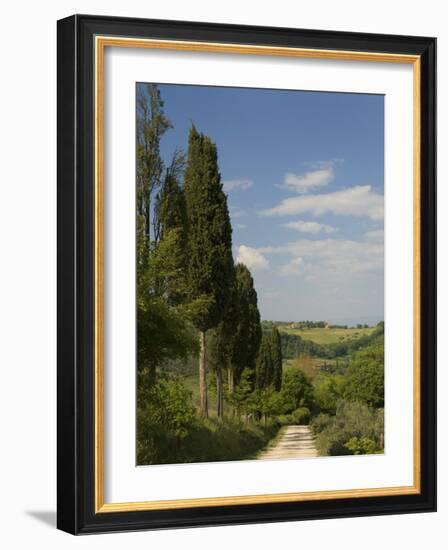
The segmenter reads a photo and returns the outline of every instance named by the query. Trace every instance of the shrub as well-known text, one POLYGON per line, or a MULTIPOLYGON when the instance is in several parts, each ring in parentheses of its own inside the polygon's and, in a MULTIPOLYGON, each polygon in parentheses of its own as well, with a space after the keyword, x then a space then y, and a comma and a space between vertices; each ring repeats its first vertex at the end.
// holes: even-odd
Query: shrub
POLYGON ((325 375, 320 377, 315 386, 314 393, 317 407, 320 411, 335 414, 336 410, 337 402, 342 398, 344 390, 345 377, 341 375, 325 375))
POLYGON ((340 401, 337 406, 335 416, 321 414, 314 418, 311 424, 313 430, 316 435, 316 444, 320 454, 327 455, 368 454, 382 452, 384 445, 384 411, 380 409, 376 410, 358 402, 340 401))
POLYGON ((298 370, 290 370, 285 373, 284 380, 282 385, 281 394, 283 413, 291 413, 295 410, 302 407, 312 408, 314 404, 313 386, 308 378, 302 371, 298 370))
POLYGON ((358 401, 367 405, 380 408, 384 407, 384 341, 379 342, 370 346, 355 354, 350 363, 347 373, 344 395, 345 399, 353 401, 358 401))
POLYGON ((351 453, 355 455, 368 454, 374 454, 376 451, 376 447, 375 442, 370 439, 366 437, 362 437, 360 438, 356 437, 352 437, 345 445, 345 446, 351 453))
POLYGON ((137 426, 137 461, 138 465, 149 464, 161 464, 184 463, 242 459, 254 455, 266 445, 278 432, 281 424, 277 421, 268 420, 263 424, 242 422, 239 417, 219 419, 201 419, 196 416, 191 394, 177 378, 162 377, 152 385, 143 389, 139 387, 137 426))
POLYGON ((192 395, 178 379, 160 378, 157 382, 146 388, 139 387, 137 425, 137 460, 138 464, 161 463, 166 455, 170 456, 179 450, 181 442, 188 434, 194 422, 195 416, 195 408, 192 402, 192 395))
POLYGON ((308 424, 310 420, 310 410, 306 407, 301 407, 292 412, 292 416, 291 414, 294 424, 304 425, 308 425, 308 424))

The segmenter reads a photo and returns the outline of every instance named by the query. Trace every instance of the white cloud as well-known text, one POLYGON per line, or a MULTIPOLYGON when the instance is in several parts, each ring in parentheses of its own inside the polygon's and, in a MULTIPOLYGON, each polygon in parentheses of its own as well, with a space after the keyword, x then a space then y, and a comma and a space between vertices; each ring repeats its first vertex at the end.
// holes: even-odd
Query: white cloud
POLYGON ((241 263, 245 265, 250 269, 262 269, 267 268, 269 264, 268 260, 264 257, 262 253, 256 249, 245 245, 241 245, 238 249, 238 255, 236 261, 237 263, 241 263))
POLYGON ((378 221, 383 219, 384 215, 384 197, 374 191, 370 185, 357 186, 326 194, 312 195, 288 198, 282 201, 275 207, 261 211, 260 214, 265 216, 284 215, 292 215, 310 212, 317 216, 330 212, 337 215, 350 215, 360 217, 368 217, 373 220, 378 221))
POLYGON ((299 221, 290 222, 283 225, 286 227, 304 233, 317 234, 323 232, 328 234, 333 233, 338 231, 338 229, 330 225, 325 224, 321 224, 317 222, 307 221, 297 220, 299 221))
MULTIPOLYGON (((306 259, 307 274, 320 274, 339 273, 344 274, 365 272, 383 269, 384 261, 384 249, 382 243, 363 241, 329 239, 313 240, 304 239, 288 243, 284 246, 259 248, 258 252, 262 254, 287 254, 295 258, 306 259)), ((304 267, 305 262, 300 261, 300 267, 304 267)), ((281 269, 285 274, 285 265, 281 269)), ((291 268, 286 268, 287 273, 291 268)))
POLYGON ((241 223, 238 223, 234 226, 238 229, 245 229, 247 226, 246 225, 241 223))
POLYGON ((369 240, 383 242, 384 240, 384 230, 382 229, 378 229, 376 230, 372 230, 365 233, 365 237, 369 240))
POLYGON ((280 269, 280 273, 283 275, 301 274, 303 264, 303 260, 301 257, 297 257, 292 260, 287 264, 283 265, 280 269))
POLYGON ((233 180, 223 181, 223 187, 226 192, 228 192, 237 189, 246 190, 253 186, 254 184, 253 180, 247 179, 237 179, 233 180))
POLYGON ((327 186, 334 178, 334 174, 333 165, 326 166, 327 167, 301 174, 288 173, 285 175, 282 187, 290 189, 300 194, 306 193, 316 188, 327 186))

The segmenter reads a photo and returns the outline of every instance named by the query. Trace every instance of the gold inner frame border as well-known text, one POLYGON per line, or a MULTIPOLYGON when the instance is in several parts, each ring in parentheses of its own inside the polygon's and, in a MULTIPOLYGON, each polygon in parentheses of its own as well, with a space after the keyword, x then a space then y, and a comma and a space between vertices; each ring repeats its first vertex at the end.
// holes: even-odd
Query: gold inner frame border
POLYGON ((95 513, 125 512, 268 503, 298 502, 352 498, 421 494, 421 425, 420 421, 421 391, 420 385, 421 365, 420 353, 421 271, 421 232, 420 199, 421 181, 420 173, 421 157, 420 130, 421 122, 421 56, 399 54, 268 46, 134 38, 111 36, 96 36, 94 44, 95 74, 95 115, 95 203, 94 207, 95 217, 95 279, 95 355, 94 359, 95 381, 95 458, 94 462, 95 494, 95 513), (198 52, 292 57, 333 60, 380 62, 412 64, 413 68, 413 278, 414 317, 413 322, 414 347, 413 352, 413 456, 414 460, 413 485, 409 486, 253 495, 132 502, 108 503, 104 501, 104 262, 104 57, 106 47, 138 48, 198 52))

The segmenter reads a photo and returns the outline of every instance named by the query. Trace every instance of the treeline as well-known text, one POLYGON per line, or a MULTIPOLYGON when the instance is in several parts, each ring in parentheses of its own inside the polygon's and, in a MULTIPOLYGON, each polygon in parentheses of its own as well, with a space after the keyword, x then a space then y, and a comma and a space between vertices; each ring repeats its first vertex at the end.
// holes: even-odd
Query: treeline
POLYGON ((273 326, 288 326, 292 328, 299 329, 324 328, 329 326, 326 321, 311 321, 307 320, 303 321, 293 322, 271 321, 267 320, 262 322, 264 328, 269 329, 273 326))
POLYGON ((282 351, 283 357, 289 359, 293 359, 301 354, 305 354, 314 357, 329 359, 344 357, 355 351, 362 349, 373 343, 384 334, 384 322, 380 322, 376 326, 374 331, 369 335, 364 335, 356 339, 328 344, 319 344, 303 338, 302 336, 281 331, 282 351))
MULTIPOLYGON (((163 136, 172 126, 164 111, 164 105, 158 86, 149 84, 138 86, 137 99, 137 366, 138 463, 148 463, 185 460, 201 460, 201 445, 193 452, 192 438, 201 432, 205 450, 214 447, 213 441, 223 437, 229 427, 208 422, 210 376, 214 377, 216 392, 216 417, 223 423, 225 400, 231 405, 233 416, 230 422, 234 429, 240 411, 255 420, 268 417, 282 385, 282 354, 280 334, 276 328, 263 335, 253 278, 246 265, 234 264, 232 252, 232 231, 226 195, 221 181, 216 144, 192 125, 189 132, 187 152, 176 150, 169 164, 165 166, 160 153, 160 143, 163 136), (194 406, 191 393, 168 365, 189 361, 196 356, 200 403, 198 412, 194 406)), ((265 443, 266 438, 248 434, 246 426, 238 448, 230 455, 248 452, 244 439, 265 443)))
POLYGON ((355 328, 360 329, 365 328, 369 328, 369 324, 356 324, 356 326, 351 327, 346 324, 331 324, 326 321, 308 321, 310 320, 288 322, 280 321, 276 321, 266 320, 262 322, 263 329, 269 329, 273 326, 288 327, 294 329, 303 330, 319 328, 342 329, 355 328))

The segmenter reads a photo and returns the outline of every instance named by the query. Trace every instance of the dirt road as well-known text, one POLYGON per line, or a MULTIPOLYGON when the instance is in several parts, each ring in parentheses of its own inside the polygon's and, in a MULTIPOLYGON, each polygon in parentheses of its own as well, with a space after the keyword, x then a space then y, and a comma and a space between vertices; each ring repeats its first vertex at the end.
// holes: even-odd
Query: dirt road
POLYGON ((319 456, 315 444, 315 439, 313 434, 308 426, 296 425, 291 425, 286 427, 280 436, 273 445, 269 446, 259 454, 257 458, 266 460, 279 459, 308 458, 319 456))

